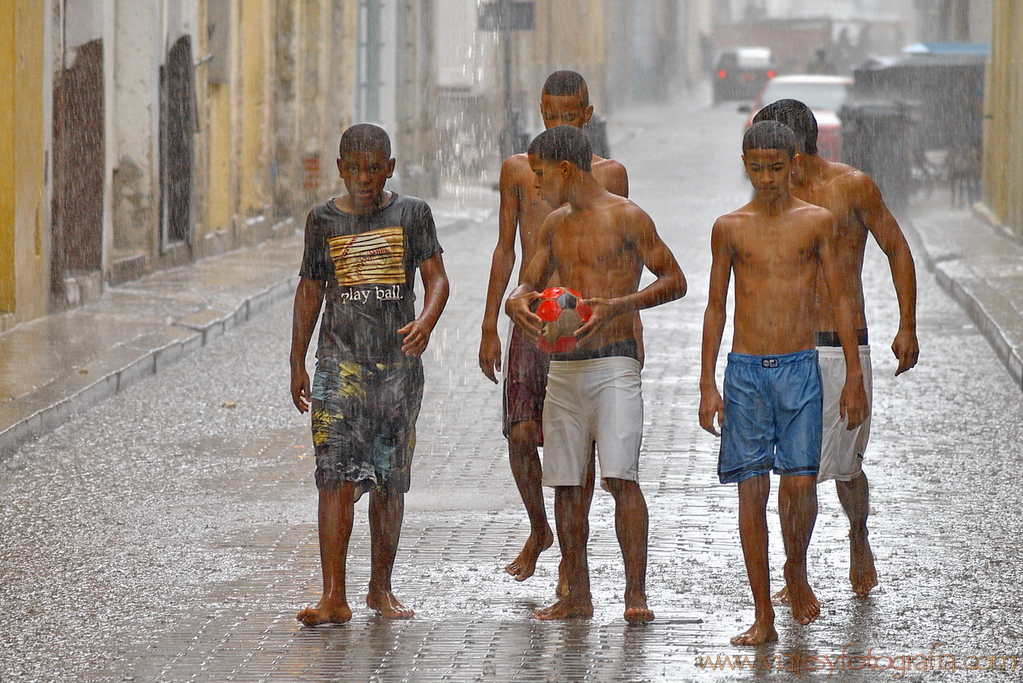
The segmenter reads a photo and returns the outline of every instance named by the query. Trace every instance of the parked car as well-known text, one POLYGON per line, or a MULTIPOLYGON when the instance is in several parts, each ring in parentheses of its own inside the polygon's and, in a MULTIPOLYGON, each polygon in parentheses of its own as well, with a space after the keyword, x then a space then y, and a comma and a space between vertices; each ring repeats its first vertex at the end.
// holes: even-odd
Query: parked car
POLYGON ((714 104, 728 100, 753 100, 766 81, 777 74, 770 49, 762 47, 727 48, 719 54, 715 62, 714 72, 713 99, 714 104))
POLYGON ((822 158, 832 161, 840 161, 841 143, 840 127, 841 123, 837 113, 846 98, 853 83, 853 78, 845 76, 817 75, 787 75, 775 77, 769 80, 757 98, 747 121, 746 127, 751 125, 753 117, 762 107, 782 99, 793 99, 801 101, 811 109, 818 124, 818 153, 822 158))

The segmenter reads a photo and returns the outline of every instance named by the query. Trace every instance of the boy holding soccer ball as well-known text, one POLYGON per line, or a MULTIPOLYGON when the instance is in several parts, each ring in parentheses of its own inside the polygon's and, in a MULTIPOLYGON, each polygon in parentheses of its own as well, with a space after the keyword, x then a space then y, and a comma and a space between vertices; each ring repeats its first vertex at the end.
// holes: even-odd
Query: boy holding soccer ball
POLYGON ((624 560, 626 577, 624 618, 630 623, 643 623, 654 619, 646 601, 647 507, 637 481, 642 425, 640 372, 634 322, 634 312, 680 298, 686 293, 686 280, 673 255, 660 238, 650 217, 630 200, 608 192, 592 174, 590 145, 580 129, 563 125, 548 129, 533 141, 527 154, 537 192, 551 205, 561 207, 548 214, 538 234, 536 251, 504 308, 524 335, 535 340, 542 328, 542 319, 529 308, 556 270, 561 284, 582 294, 591 316, 576 332, 579 343, 575 351, 551 356, 543 418, 545 433, 543 484, 555 488, 555 517, 567 588, 558 602, 536 613, 538 620, 589 617, 593 613, 585 548, 588 534, 587 507, 583 486, 591 443, 595 441, 603 486, 613 495, 616 507, 616 529, 624 560), (657 279, 641 291, 637 288, 644 265, 657 279))
MULTIPOLYGON (((503 359, 498 331, 499 314, 503 297, 513 273, 517 240, 522 259, 519 277, 535 252, 537 236, 544 220, 555 207, 537 194, 527 154, 514 154, 503 161, 500 177, 499 235, 492 259, 479 351, 479 365, 486 377, 497 384, 497 373, 503 373, 503 433, 508 441, 509 463, 529 521, 530 533, 520 552, 504 569, 519 582, 534 576, 539 555, 552 545, 554 539, 544 505, 538 447, 543 445, 541 422, 547 375, 547 357, 513 328, 503 359)), ((540 110, 545 128, 567 124, 582 129, 593 114, 586 82, 580 73, 560 69, 549 75, 541 89, 540 110)), ((617 195, 628 196, 627 170, 619 162, 594 155, 591 160, 593 174, 603 187, 617 195)), ((558 593, 564 592, 563 582, 559 580, 558 593)), ((591 475, 587 490, 591 494, 593 484, 591 475)), ((642 330, 636 315, 637 331, 642 330)))

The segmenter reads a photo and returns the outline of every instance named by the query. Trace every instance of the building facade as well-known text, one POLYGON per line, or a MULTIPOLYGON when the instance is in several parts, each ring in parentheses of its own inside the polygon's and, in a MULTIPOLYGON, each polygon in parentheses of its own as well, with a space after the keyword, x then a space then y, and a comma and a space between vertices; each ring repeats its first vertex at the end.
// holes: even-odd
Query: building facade
POLYGON ((0 0, 0 69, 13 76, 0 82, 0 329, 95 299, 104 286, 295 231, 310 205, 340 191, 335 161, 338 137, 349 124, 365 120, 383 125, 393 136, 403 190, 427 195, 434 188, 433 119, 427 115, 435 86, 432 0, 0 0))

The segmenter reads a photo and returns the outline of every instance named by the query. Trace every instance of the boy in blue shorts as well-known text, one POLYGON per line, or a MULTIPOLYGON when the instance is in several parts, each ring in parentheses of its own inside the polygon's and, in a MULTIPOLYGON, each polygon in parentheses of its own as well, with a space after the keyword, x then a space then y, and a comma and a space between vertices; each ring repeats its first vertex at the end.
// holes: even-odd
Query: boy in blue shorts
POLYGON ((864 421, 868 411, 853 321, 853 307, 848 291, 843 288, 835 256, 835 220, 829 211, 794 198, 787 188, 797 141, 790 128, 770 120, 753 125, 743 138, 743 163, 756 192, 751 203, 716 219, 711 236, 712 259, 709 298, 704 321, 701 375, 700 426, 716 435, 715 416, 722 436, 718 469, 721 483, 738 483, 740 540, 755 605, 755 625, 730 640, 735 645, 757 645, 777 639, 770 590, 766 510, 772 469, 780 475, 779 510, 786 557, 784 572, 794 618, 804 625, 816 619, 821 608, 807 581, 806 552, 817 513, 816 480, 821 450, 822 388, 815 347, 814 321, 818 278, 825 279, 832 306, 846 363, 846 378, 839 406, 851 430, 864 421), (735 273, 734 332, 725 374, 724 400, 716 387, 715 367, 725 323, 728 283, 735 273))
POLYGON ((447 300, 449 288, 430 207, 423 201, 383 189, 395 166, 386 132, 375 125, 359 124, 348 128, 341 138, 338 168, 348 194, 315 207, 307 218, 301 277, 295 296, 291 356, 291 391, 294 404, 303 413, 311 408, 319 507, 319 540, 324 592, 318 604, 300 611, 296 618, 307 626, 348 621, 353 616, 346 597, 346 558, 353 525, 354 503, 368 490, 372 564, 366 604, 388 618, 410 618, 414 614, 397 600, 391 591, 391 576, 399 538, 415 440, 415 426, 423 391, 423 370, 420 358, 447 300), (308 347, 324 300, 315 374, 311 387, 305 364, 308 347), (414 275, 419 269, 425 292, 421 314, 415 315, 414 275))

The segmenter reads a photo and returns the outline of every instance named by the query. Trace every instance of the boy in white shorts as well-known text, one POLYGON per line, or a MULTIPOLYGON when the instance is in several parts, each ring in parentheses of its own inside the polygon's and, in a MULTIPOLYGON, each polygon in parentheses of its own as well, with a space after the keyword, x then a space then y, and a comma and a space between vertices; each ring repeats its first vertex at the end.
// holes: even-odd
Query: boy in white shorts
MULTIPOLYGON (((823 432, 821 456, 817 483, 830 480, 845 482, 862 477, 862 461, 869 437, 871 419, 869 414, 862 424, 850 431, 840 415, 840 398, 845 379, 845 361, 840 345, 832 345, 829 339, 821 340, 823 335, 817 334, 817 348, 823 387, 823 432)), ((872 408, 872 377, 869 347, 864 330, 858 348, 868 406, 872 408)))
POLYGON ((592 443, 596 441, 603 485, 616 500, 616 529, 626 568, 625 620, 631 624, 653 620, 653 612, 647 607, 645 585, 648 516, 645 500, 636 480, 642 425, 642 406, 634 324, 635 311, 680 298, 686 291, 686 281, 674 257, 657 234, 650 217, 631 201, 606 191, 591 173, 591 151, 585 135, 577 127, 556 126, 539 135, 529 147, 528 157, 539 195, 557 209, 549 214, 539 232, 536 253, 522 274, 521 283, 507 299, 505 310, 527 338, 535 341, 543 321, 529 309, 556 270, 562 285, 582 293, 593 314, 575 333, 579 350, 551 358, 543 417, 544 438, 543 484, 555 487, 555 517, 567 590, 555 604, 536 613, 538 619, 565 619, 591 616, 593 612, 586 561, 587 509, 583 483, 592 443), (636 291, 644 265, 658 278, 640 291, 636 291))
POLYGON ((609 479, 637 481, 643 419, 643 408, 637 343, 630 338, 595 350, 551 355, 543 421, 546 437, 542 483, 548 487, 583 485, 590 456, 589 443, 595 443, 602 481, 609 479))
MULTIPOLYGON (((853 297, 854 313, 866 391, 870 394, 869 355, 863 355, 868 343, 862 279, 862 267, 868 237, 872 237, 887 258, 899 306, 899 329, 890 347, 898 361, 895 376, 912 369, 918 361, 919 347, 916 331, 916 276, 912 253, 898 223, 886 205, 878 187, 868 175, 850 166, 822 158, 817 152, 817 122, 810 108, 797 100, 783 99, 764 107, 754 116, 755 121, 776 120, 791 128, 797 137, 798 152, 792 166, 790 191, 793 196, 831 211, 836 218, 836 247, 843 284, 853 297)), ((831 353, 827 348, 836 345, 836 326, 832 310, 825 306, 819 308, 815 323, 824 379, 824 438, 818 482, 834 478, 839 499, 849 520, 850 558, 849 580, 853 591, 860 596, 866 596, 878 582, 873 553, 868 540, 869 482, 860 465, 869 427, 864 426, 845 434, 838 418, 828 412, 828 402, 840 389, 830 382, 824 364, 831 353), (829 441, 828 432, 841 436, 841 442, 829 441)), ((775 597, 784 602, 786 593, 784 589, 775 597)))

